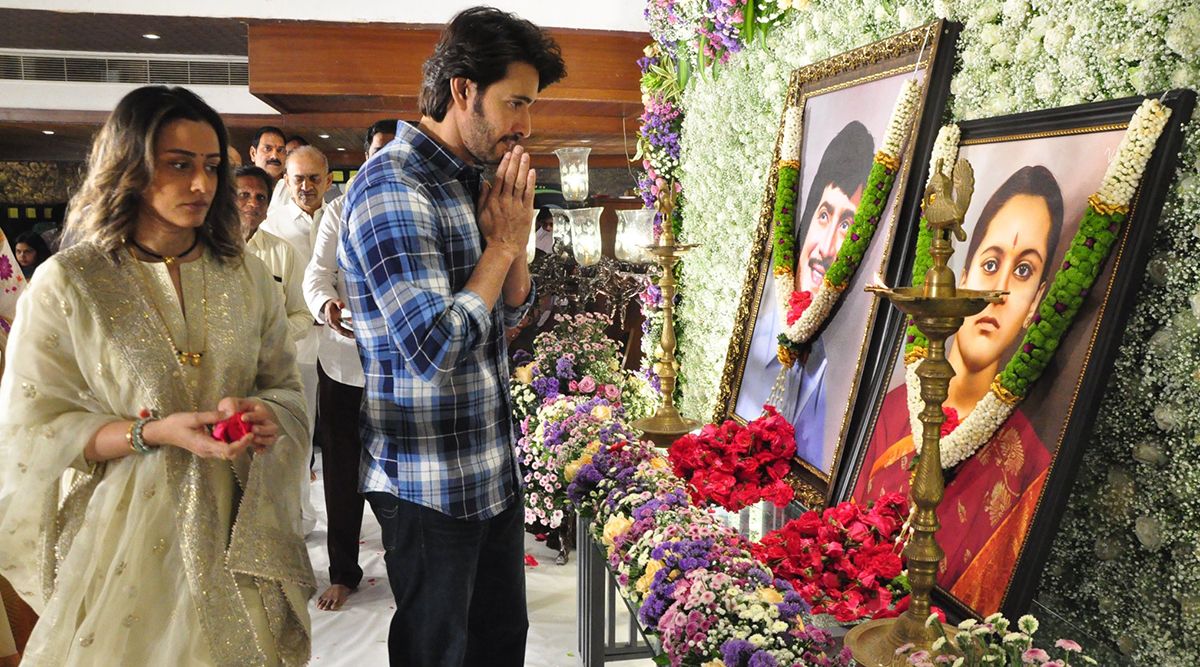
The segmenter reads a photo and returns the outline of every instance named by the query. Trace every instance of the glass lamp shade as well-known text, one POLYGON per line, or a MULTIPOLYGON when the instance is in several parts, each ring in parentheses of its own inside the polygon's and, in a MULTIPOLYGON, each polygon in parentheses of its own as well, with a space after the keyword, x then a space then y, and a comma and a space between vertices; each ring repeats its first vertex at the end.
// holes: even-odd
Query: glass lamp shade
POLYGON ((617 214, 619 219, 615 241, 615 254, 619 260, 634 263, 645 263, 650 261, 653 257, 645 247, 654 244, 653 231, 653 226, 655 211, 651 209, 641 209, 639 210, 618 210, 617 214))
POLYGON ((571 220, 572 250, 576 262, 581 266, 590 266, 595 264, 601 259, 601 248, 600 215, 603 210, 599 207, 567 210, 571 220))
POLYGON ((588 166, 587 162, 591 149, 586 147, 557 148, 554 152, 560 162, 560 178, 563 197, 569 201, 583 201, 587 199, 589 188, 588 166))

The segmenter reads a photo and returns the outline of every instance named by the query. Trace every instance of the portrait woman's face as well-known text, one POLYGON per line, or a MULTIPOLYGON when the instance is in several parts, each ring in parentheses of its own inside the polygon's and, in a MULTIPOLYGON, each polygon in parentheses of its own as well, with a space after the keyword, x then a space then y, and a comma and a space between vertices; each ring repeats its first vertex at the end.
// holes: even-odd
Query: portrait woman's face
POLYGON ((980 314, 967 319, 955 336, 954 344, 967 368, 958 370, 970 373, 982 371, 1000 363, 1000 358, 1028 325, 1045 291, 1045 270, 1050 258, 1046 256, 1052 224, 1050 211, 1043 197, 1021 194, 1013 197, 1000 208, 987 227, 975 253, 964 270, 960 285, 969 289, 1009 291, 1009 295, 997 303, 989 304, 980 314))

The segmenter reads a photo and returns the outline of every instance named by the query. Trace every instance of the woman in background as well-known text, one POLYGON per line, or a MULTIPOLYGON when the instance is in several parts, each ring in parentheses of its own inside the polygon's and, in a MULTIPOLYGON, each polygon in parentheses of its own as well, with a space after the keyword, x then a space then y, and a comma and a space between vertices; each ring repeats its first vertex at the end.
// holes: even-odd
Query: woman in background
POLYGON ((96 138, 83 187, 72 202, 67 224, 78 243, 47 261, 21 300, 9 342, 8 367, 0 387, 0 569, 41 616, 26 648, 23 665, 295 665, 307 663, 311 641, 306 603, 315 584, 299 528, 299 490, 308 461, 301 461, 307 420, 279 292, 262 262, 243 256, 223 123, 214 110, 186 89, 153 86, 137 89, 122 99, 96 138), (248 431, 219 442, 208 429, 224 419, 231 429, 248 431))
POLYGON ((50 249, 42 237, 37 233, 31 231, 21 234, 16 238, 13 250, 18 264, 27 280, 31 279, 37 267, 47 260, 50 256, 50 249))

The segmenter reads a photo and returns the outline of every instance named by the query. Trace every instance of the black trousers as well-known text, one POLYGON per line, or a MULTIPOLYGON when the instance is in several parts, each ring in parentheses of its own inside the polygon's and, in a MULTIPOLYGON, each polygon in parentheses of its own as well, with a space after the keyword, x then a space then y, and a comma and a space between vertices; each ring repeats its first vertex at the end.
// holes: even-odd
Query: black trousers
POLYGON ((382 528, 386 568, 397 607, 389 630, 389 654, 392 667, 522 667, 528 627, 524 580, 523 511, 520 501, 491 520, 464 521, 385 493, 372 492, 366 495, 382 528))
POLYGON ((358 490, 362 449, 358 426, 363 391, 361 387, 343 384, 329 378, 318 363, 318 412, 314 432, 321 451, 324 480, 324 493, 328 518, 327 545, 330 563, 329 575, 332 584, 342 584, 354 590, 361 581, 363 572, 358 562, 360 534, 365 501, 358 490))

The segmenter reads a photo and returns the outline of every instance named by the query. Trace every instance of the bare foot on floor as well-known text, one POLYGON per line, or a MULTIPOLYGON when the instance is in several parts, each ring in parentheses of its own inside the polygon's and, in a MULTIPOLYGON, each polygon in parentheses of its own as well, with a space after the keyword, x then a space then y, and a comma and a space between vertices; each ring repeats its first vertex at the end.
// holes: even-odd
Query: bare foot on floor
POLYGON ((338 584, 333 584, 321 594, 317 601, 316 605, 318 609, 330 611, 334 611, 338 610, 342 607, 353 590, 344 585, 338 584))

